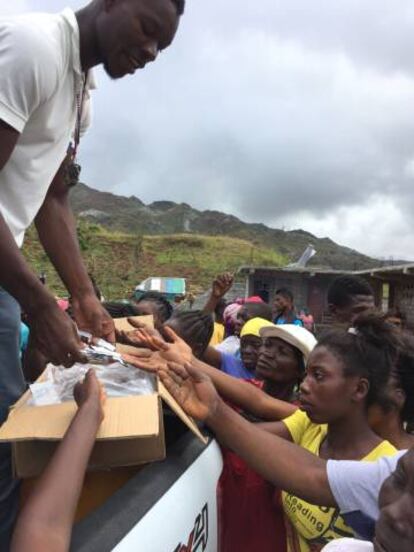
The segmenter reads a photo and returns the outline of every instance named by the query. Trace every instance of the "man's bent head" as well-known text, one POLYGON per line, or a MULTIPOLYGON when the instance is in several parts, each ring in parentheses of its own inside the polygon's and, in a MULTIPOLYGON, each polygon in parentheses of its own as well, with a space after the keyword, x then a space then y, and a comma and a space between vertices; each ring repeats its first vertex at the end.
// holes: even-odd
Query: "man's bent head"
POLYGON ((185 0, 98 0, 99 7, 94 23, 95 40, 100 60, 109 76, 115 79, 133 73, 138 69, 142 69, 148 63, 154 61, 160 52, 168 47, 173 40, 177 30, 180 17, 183 13, 185 0))

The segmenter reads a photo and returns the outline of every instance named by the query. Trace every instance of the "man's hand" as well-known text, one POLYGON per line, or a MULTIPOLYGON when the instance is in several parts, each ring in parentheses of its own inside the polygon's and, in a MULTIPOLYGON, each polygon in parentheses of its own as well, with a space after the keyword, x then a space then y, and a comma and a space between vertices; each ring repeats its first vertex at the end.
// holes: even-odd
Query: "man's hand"
POLYGON ((100 337, 112 343, 115 343, 115 328, 113 320, 105 309, 95 295, 88 295, 78 298, 73 296, 72 301, 73 315, 80 330, 86 330, 96 337, 100 337))
POLYGON ((219 406, 221 400, 210 378, 189 364, 184 367, 175 363, 168 363, 168 370, 161 369, 158 373, 160 378, 167 389, 188 415, 189 415, 200 421, 204 421, 214 416, 219 406))
POLYGON ((76 384, 74 388, 74 397, 79 409, 86 407, 91 409, 92 412, 97 415, 100 423, 104 418, 104 406, 106 399, 106 394, 102 385, 99 381, 93 369, 90 369, 87 373, 83 381, 76 384))
POLYGON ((227 272, 217 276, 213 282, 212 289, 212 293, 213 297, 217 299, 221 299, 231 288, 234 282, 234 277, 232 273, 227 272))
POLYGON ((81 350, 84 346, 78 335, 76 326, 67 314, 62 311, 53 299, 49 303, 31 313, 29 319, 32 343, 54 364, 68 367, 72 366, 75 362, 86 362, 86 359, 81 350))

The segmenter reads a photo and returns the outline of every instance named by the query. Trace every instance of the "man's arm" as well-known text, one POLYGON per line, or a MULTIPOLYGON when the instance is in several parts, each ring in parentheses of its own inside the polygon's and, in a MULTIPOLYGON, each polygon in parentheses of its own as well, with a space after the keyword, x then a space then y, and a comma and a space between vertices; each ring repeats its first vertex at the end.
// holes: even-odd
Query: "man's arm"
POLYGON ((92 450, 97 432, 103 418, 103 406, 104 396, 94 372, 89 371, 83 384, 77 388, 78 395, 77 400, 79 408, 65 436, 23 508, 19 516, 14 533, 11 548, 11 552, 43 552, 48 549, 57 552, 64 552, 69 549, 70 539, 75 512, 81 491, 88 460, 92 450))
POLYGON ((115 338, 114 322, 98 300, 81 255, 76 232, 76 226, 69 202, 69 188, 65 179, 65 167, 68 160, 64 160, 49 189, 44 202, 35 219, 35 223, 41 243, 71 295, 74 318, 80 327, 89 331, 95 335, 114 342, 115 338))
MULTIPOLYGON (((31 323, 31 330, 36 337, 37 342, 40 348, 47 353, 51 361, 57 364, 71 365, 78 360, 82 361, 82 357, 79 352, 80 344, 73 321, 57 307, 54 298, 42 284, 28 266, 11 233, 3 217, 0 212, 0 285, 16 299, 28 315, 31 323)), ((19 136, 19 132, 2 121, 0 121, 0 171, 4 168, 13 152, 19 136)))
POLYGON ((0 119, 0 170, 2 170, 6 163, 9 159, 15 147, 19 137, 18 131, 0 119))

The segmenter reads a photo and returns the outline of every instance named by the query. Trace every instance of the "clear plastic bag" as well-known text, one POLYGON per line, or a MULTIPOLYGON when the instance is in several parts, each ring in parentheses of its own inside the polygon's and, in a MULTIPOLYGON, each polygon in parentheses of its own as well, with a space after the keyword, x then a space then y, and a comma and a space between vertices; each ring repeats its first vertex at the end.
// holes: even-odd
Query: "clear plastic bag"
POLYGON ((108 397, 121 397, 135 395, 148 395, 156 392, 156 381, 153 375, 127 364, 122 364, 118 362, 107 364, 75 364, 69 369, 59 366, 49 366, 46 372, 46 381, 31 385, 32 397, 29 403, 36 406, 51 404, 56 404, 67 401, 73 400, 73 390, 76 383, 82 380, 89 369, 93 367, 98 378, 103 385, 108 397))

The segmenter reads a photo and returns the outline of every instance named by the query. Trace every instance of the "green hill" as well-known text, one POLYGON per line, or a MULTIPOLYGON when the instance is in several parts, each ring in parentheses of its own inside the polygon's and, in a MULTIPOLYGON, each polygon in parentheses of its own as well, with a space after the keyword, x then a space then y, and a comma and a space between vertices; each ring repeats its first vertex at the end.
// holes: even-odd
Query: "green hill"
POLYGON ((329 238, 319 238, 303 230, 286 231, 267 227, 263 224, 254 224, 246 223, 234 216, 216 211, 199 211, 184 203, 180 204, 169 201, 160 201, 147 205, 134 196, 128 198, 95 190, 83 184, 79 184, 72 191, 71 200, 74 211, 78 217, 93 223, 97 223, 108 229, 131 234, 150 235, 164 235, 177 234, 227 236, 249 241, 275 251, 287 258, 288 262, 296 262, 310 242, 318 252, 309 264, 313 266, 343 270, 354 270, 372 268, 379 265, 378 261, 349 248, 338 245, 329 238))
MULTIPOLYGON (((80 219, 78 229, 79 241, 88 269, 94 276, 106 299, 114 300, 127 297, 138 283, 150 276, 177 276, 187 278, 191 290, 196 293, 203 291, 209 286, 215 274, 227 270, 236 270, 241 264, 255 264, 263 266, 280 266, 286 263, 287 257, 265 247, 259 247, 246 240, 227 237, 217 237, 198 235, 142 236, 110 231, 98 225, 80 219)), ((64 287, 43 251, 33 228, 27 233, 23 251, 30 264, 37 273, 45 272, 48 286, 58 295, 66 295, 64 287)))

